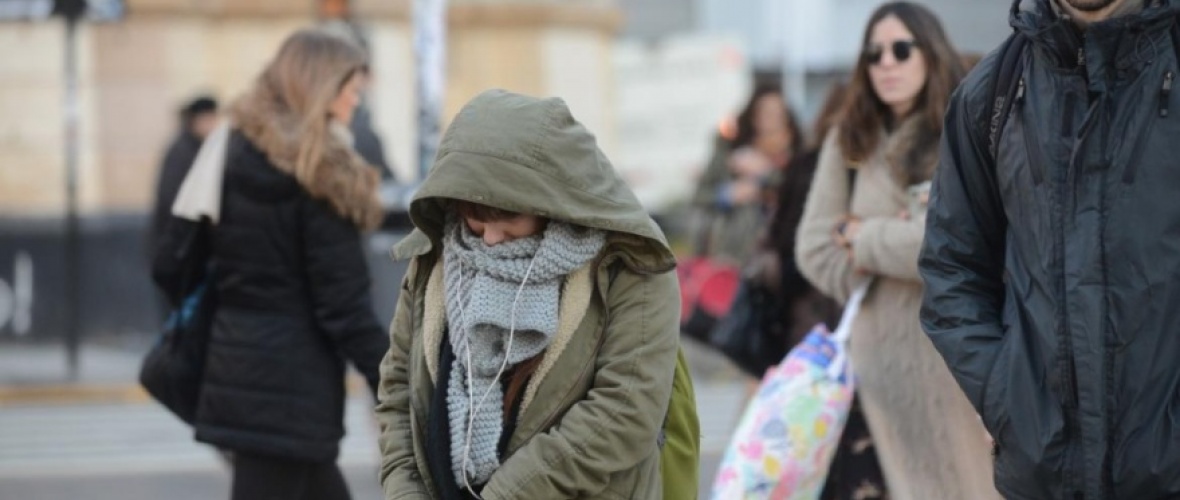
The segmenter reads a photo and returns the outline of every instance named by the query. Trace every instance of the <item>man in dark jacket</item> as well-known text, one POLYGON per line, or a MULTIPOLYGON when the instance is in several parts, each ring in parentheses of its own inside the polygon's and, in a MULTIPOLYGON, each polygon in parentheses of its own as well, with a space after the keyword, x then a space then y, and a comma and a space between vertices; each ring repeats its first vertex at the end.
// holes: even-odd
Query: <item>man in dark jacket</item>
POLYGON ((199 97, 186 104, 180 111, 180 130, 168 149, 159 171, 156 193, 149 236, 149 252, 153 250, 171 213, 171 207, 205 137, 213 130, 217 122, 217 103, 212 97, 199 97))
POLYGON ((926 287, 922 324, 995 439, 997 487, 1006 497, 1016 499, 1137 499, 1176 498, 1180 491, 1180 294, 1172 287, 1180 272, 1180 164, 1180 106, 1170 91, 1177 71, 1180 2, 1173 0, 1017 0, 1010 23, 1028 42, 1015 74, 1010 114, 997 115, 995 84, 1001 65, 998 51, 984 59, 957 91, 947 114, 941 161, 931 198, 925 244, 919 263, 926 287))

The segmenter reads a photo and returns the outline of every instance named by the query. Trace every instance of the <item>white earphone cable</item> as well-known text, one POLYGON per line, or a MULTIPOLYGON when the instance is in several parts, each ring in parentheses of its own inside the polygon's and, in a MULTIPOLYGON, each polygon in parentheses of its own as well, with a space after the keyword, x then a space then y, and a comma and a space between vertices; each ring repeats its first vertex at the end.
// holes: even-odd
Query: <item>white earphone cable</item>
MULTIPOLYGON (((501 365, 493 382, 487 389, 476 404, 469 404, 465 444, 461 470, 462 470, 465 488, 473 495, 483 500, 471 485, 468 468, 473 437, 473 428, 475 415, 488 397, 496 387, 507 368, 515 336, 515 324, 517 305, 533 269, 536 258, 534 254, 515 296, 510 314, 510 326, 508 340, 501 365)), ((469 403, 473 402, 473 373, 470 340, 470 332, 464 336, 467 365, 467 386, 469 403)), ((466 325, 464 301, 458 300, 461 321, 466 325)), ((458 284, 458 289, 462 291, 463 270, 460 262, 458 284)))

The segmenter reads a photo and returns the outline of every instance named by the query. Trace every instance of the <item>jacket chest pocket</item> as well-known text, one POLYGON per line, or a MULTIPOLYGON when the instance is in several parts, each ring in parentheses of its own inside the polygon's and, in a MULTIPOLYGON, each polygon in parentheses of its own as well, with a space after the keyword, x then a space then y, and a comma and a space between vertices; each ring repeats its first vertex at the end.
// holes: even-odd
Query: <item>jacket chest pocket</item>
POLYGON ((1144 182, 1163 182, 1170 186, 1180 186, 1180 169, 1174 168, 1176 158, 1158 153, 1174 151, 1173 141, 1180 137, 1180 125, 1171 110, 1171 87, 1175 77, 1174 70, 1167 70, 1159 78, 1159 89, 1153 100, 1145 98, 1136 102, 1125 101, 1128 108, 1134 107, 1134 114, 1123 124, 1116 123, 1111 131, 1111 135, 1123 138, 1117 159, 1125 164, 1121 178, 1124 185, 1133 185, 1140 176, 1145 177, 1144 182))

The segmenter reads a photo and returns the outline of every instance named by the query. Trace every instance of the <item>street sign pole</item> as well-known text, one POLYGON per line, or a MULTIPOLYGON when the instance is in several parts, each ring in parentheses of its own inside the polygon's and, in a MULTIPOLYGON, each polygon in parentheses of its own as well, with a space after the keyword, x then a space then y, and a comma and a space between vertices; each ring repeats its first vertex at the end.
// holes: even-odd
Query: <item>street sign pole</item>
POLYGON ((414 0, 414 48, 415 52, 418 131, 417 138, 418 182, 424 180, 436 154, 440 135, 441 111, 445 85, 446 35, 446 0, 414 0))
POLYGON ((64 56, 65 92, 64 99, 66 190, 65 258, 64 267, 66 278, 65 316, 66 322, 65 338, 68 376, 70 380, 76 380, 79 374, 80 322, 80 284, 80 246, 78 200, 79 120, 78 89, 77 33, 80 20, 86 9, 85 0, 59 1, 55 4, 55 14, 62 16, 65 22, 65 45, 64 56))

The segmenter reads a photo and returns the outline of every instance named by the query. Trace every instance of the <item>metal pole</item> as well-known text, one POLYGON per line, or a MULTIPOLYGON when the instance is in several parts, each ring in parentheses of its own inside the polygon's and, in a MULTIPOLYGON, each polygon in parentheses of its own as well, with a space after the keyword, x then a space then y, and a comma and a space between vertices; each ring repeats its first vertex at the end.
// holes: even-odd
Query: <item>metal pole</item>
POLYGON ((418 148, 418 181, 424 180, 436 156, 440 133, 440 119, 445 82, 446 38, 446 0, 414 0, 414 45, 417 70, 416 75, 416 85, 418 112, 418 132, 417 136, 418 148))
POLYGON ((65 132, 66 192, 67 203, 65 245, 65 259, 66 293, 65 302, 67 367, 69 380, 76 380, 78 375, 80 335, 80 288, 78 192, 78 142, 79 136, 77 40, 77 32, 80 16, 68 14, 65 18, 65 132))

